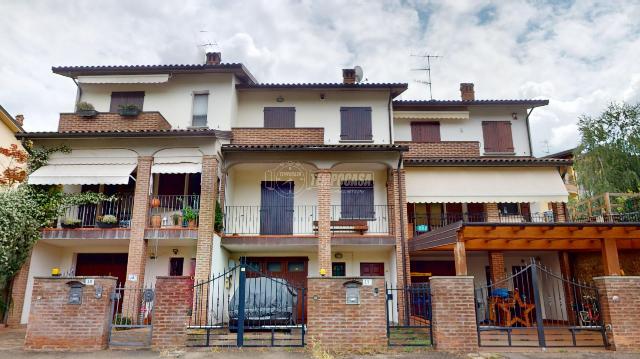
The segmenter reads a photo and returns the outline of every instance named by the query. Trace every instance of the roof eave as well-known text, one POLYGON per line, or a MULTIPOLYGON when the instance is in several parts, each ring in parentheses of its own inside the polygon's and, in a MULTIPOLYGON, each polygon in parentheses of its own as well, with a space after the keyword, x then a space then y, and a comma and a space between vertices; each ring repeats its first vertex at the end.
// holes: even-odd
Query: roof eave
POLYGON ((21 139, 60 139, 83 138, 152 138, 197 137, 209 137, 223 139, 229 139, 232 137, 230 132, 226 131, 212 130, 208 131, 191 131, 177 132, 157 131, 127 132, 108 131, 102 132, 25 132, 15 136, 21 139))

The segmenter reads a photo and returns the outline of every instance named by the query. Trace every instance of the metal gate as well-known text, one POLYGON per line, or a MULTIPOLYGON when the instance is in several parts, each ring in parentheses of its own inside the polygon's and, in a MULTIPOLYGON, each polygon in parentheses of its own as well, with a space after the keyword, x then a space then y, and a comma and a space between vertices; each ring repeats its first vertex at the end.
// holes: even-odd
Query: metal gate
POLYGON ((431 295, 430 288, 428 283, 416 284, 402 288, 386 288, 386 295, 387 337, 389 346, 433 346, 432 325, 432 316, 431 295))
POLYGON ((287 279, 278 277, 276 273, 264 273, 244 263, 242 263, 210 279, 194 285, 194 303, 188 331, 187 346, 197 347, 220 346, 255 347, 274 346, 297 347, 304 346, 306 328, 305 323, 306 287, 287 279))
POLYGON ((109 346, 122 346, 147 347, 151 345, 153 306, 155 294, 153 287, 134 288, 124 287, 116 287, 111 295, 111 317, 109 336, 109 346))
POLYGON ((593 285, 564 278, 532 259, 529 264, 513 268, 513 273, 509 277, 487 286, 480 287, 475 289, 478 338, 480 346, 557 347, 607 347, 607 339, 602 317, 598 291, 593 285))

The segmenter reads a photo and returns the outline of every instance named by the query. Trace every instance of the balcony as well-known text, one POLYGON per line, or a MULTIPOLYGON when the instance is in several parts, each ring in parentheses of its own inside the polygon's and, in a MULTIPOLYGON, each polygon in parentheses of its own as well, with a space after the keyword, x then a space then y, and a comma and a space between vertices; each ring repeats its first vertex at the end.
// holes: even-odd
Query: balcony
POLYGON ((224 232, 228 235, 238 236, 239 235, 314 235, 313 223, 317 220, 317 206, 313 205, 299 205, 297 206, 226 206, 224 212, 224 232))
POLYGON ((397 144, 406 145, 409 147, 409 151, 404 154, 404 158, 410 159, 413 158, 438 157, 476 157, 480 156, 480 149, 479 142, 475 141, 452 141, 430 142, 422 142, 396 141, 397 144))
POLYGON ((151 195, 149 201, 149 220, 148 227, 155 229, 196 229, 198 226, 200 203, 200 195, 151 195))
POLYGON ((392 216, 389 212, 389 207, 386 205, 331 205, 331 219, 332 231, 337 234, 347 234, 355 232, 362 234, 389 234, 389 220, 392 216))
POLYGON ((233 135, 232 144, 252 144, 256 145, 263 144, 324 144, 324 128, 232 128, 233 135))
POLYGON ((112 199, 104 200, 94 204, 85 204, 70 206, 62 209, 62 214, 58 222, 58 227, 66 229, 89 228, 100 228, 104 229, 119 228, 130 228, 133 205, 133 196, 128 195, 126 196, 117 196, 112 199))
POLYGON ((171 129, 171 124, 157 111, 140 112, 136 117, 128 116, 122 116, 116 112, 105 112, 97 113, 95 117, 83 117, 76 113, 61 113, 58 128, 58 132, 78 131, 142 131, 165 130, 171 129))

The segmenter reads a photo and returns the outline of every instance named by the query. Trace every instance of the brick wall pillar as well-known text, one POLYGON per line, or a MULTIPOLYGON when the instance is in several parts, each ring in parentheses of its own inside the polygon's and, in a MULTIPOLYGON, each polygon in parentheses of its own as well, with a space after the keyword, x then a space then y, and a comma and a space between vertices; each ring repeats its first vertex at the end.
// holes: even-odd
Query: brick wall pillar
MULTIPOLYGON (((319 270, 326 270, 326 276, 332 276, 331 235, 331 230, 330 226, 331 214, 331 172, 328 170, 321 170, 316 173, 318 204, 317 210, 318 230, 318 258, 319 270)), ((316 273, 311 275, 317 275, 316 273)))
POLYGON ((472 276, 433 276, 430 280, 432 299, 432 329, 435 346, 439 350, 458 352, 473 352, 478 350, 478 342, 475 309, 474 281, 472 276))
MULTIPOLYGON (((504 256, 502 251, 491 251, 488 253, 489 259, 490 275, 490 279, 492 284, 498 283, 506 278, 505 264, 504 260, 504 256)), ((508 283, 503 283, 506 285, 508 283)))
POLYGON ((638 323, 640 320, 640 310, 638 310, 638 298, 640 298, 640 276, 603 276, 593 278, 599 293, 600 298, 601 310, 605 325, 610 325, 612 329, 607 331, 608 341, 616 351, 634 352, 640 351, 640 327, 638 323))
POLYGON ((191 278, 186 276, 159 276, 156 281, 153 319, 152 348, 155 350, 184 347, 187 339, 187 328, 189 321, 189 316, 192 306, 192 296, 193 284, 191 278))
POLYGON ((330 277, 314 278, 308 278, 308 337, 319 342, 322 346, 330 349, 362 349, 371 350, 380 349, 387 346, 385 308, 386 303, 384 277, 376 277, 372 279, 372 286, 359 286, 360 304, 346 304, 346 290, 343 284, 351 280, 356 280, 362 283, 361 278, 330 277))
MULTIPOLYGON (((144 235, 148 222, 151 169, 153 158, 150 156, 139 156, 138 161, 134 199, 132 214, 127 266, 127 279, 124 285, 129 288, 141 288, 144 284, 144 277, 147 254, 147 245, 144 235), (131 276, 136 276, 136 280, 130 280, 131 276)), ((139 292, 135 291, 136 295, 131 295, 123 297, 123 306, 127 308, 137 308, 139 301, 139 292)))
POLYGON ((551 204, 551 208, 554 215, 555 220, 558 222, 566 222, 566 215, 565 210, 566 206, 564 203, 558 202, 552 202, 551 204))
MULTIPOLYGON (((407 228, 408 220, 406 202, 405 170, 401 169, 400 171, 396 170, 389 171, 391 188, 387 191, 392 197, 390 202, 393 204, 391 215, 389 221, 393 223, 393 233, 395 240, 395 248, 397 280, 397 287, 402 288, 411 284, 410 271, 410 263, 407 239, 409 235, 406 231, 402 233, 402 227, 407 228), (401 207, 399 203, 403 204, 401 207), (405 279, 405 272, 407 275, 405 279)), ((398 308, 398 322, 407 324, 408 317, 406 304, 406 299, 403 291, 399 291, 397 303, 398 308)))
POLYGON ((17 274, 13 279, 11 295, 11 302, 9 307, 9 311, 6 324, 11 327, 19 326, 21 323, 22 314, 24 305, 24 299, 26 291, 28 279, 29 270, 31 262, 31 257, 32 253, 30 253, 17 274))
POLYGON ((113 277, 36 277, 34 281, 31 306, 24 346, 25 350, 42 351, 93 351, 106 349, 108 342, 111 306, 110 294, 114 292, 117 278, 113 277), (82 288, 81 304, 68 304, 70 287, 67 283, 71 281, 78 281, 83 282, 88 278, 94 279, 94 285, 87 285, 82 288), (97 299, 97 291, 100 287, 102 291, 101 296, 97 299))
POLYGON ((499 210, 497 204, 498 203, 486 203, 485 205, 485 209, 487 217, 487 221, 489 222, 496 223, 500 222, 500 217, 499 210))
POLYGON ((217 194, 217 174, 218 160, 216 156, 211 156, 207 155, 203 157, 201 180, 201 187, 199 217, 198 235, 196 259, 196 263, 195 278, 197 282, 209 279, 211 269, 212 247, 214 229, 215 205, 217 194))

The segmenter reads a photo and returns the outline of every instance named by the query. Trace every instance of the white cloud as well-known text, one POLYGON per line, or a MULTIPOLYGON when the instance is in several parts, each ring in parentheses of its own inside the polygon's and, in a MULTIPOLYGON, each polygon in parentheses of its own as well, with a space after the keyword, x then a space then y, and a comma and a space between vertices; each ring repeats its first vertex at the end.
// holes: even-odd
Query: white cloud
POLYGON ((640 95, 640 26, 636 20, 640 15, 640 5, 635 1, 586 1, 557 3, 542 1, 437 1, 421 0, 350 1, 276 0, 246 1, 212 1, 184 0, 180 2, 155 0, 127 1, 34 0, 16 1, 0 0, 0 11, 7 21, 0 23, 0 103, 13 114, 25 113, 28 130, 55 130, 58 113, 72 109, 76 86, 69 80, 51 73, 50 67, 56 65, 191 63, 202 61, 203 43, 216 41, 226 62, 243 62, 261 82, 340 81, 340 68, 357 64, 363 66, 369 81, 409 82, 410 87, 402 98, 426 98, 426 88, 412 80, 425 76, 410 70, 422 64, 411 53, 436 53, 443 56, 432 63, 434 98, 458 98, 458 82, 475 82, 477 98, 549 98, 550 106, 534 110, 531 119, 535 150, 541 155, 548 141, 551 151, 563 150, 577 143, 576 120, 581 113, 595 114, 613 100, 639 101, 640 95))

